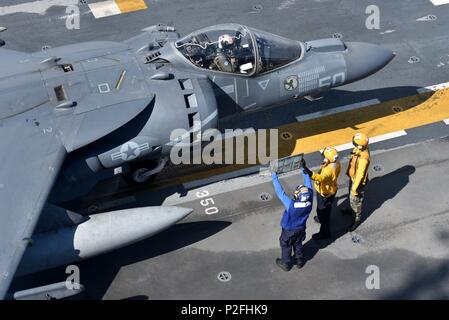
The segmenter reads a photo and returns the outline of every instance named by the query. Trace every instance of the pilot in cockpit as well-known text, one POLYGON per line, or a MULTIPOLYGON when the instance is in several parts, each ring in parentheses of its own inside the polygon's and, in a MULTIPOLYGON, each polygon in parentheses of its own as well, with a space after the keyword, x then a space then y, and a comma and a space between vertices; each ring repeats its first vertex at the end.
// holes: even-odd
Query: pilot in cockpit
POLYGON ((233 73, 239 73, 243 74, 250 73, 254 67, 253 63, 254 55, 249 43, 243 42, 244 35, 238 31, 234 37, 226 33, 220 36, 217 43, 216 56, 213 61, 212 68, 217 69, 221 71, 233 73))
POLYGON ((238 52, 239 46, 238 44, 239 40, 235 37, 233 37, 228 34, 224 34, 219 37, 217 47, 216 57, 214 59, 213 67, 221 71, 226 72, 230 72, 232 73, 238 70, 238 52))
POLYGON ((201 68, 205 68, 230 73, 251 74, 254 70, 254 53, 251 44, 251 38, 246 34, 236 31, 235 33, 223 32, 220 34, 213 34, 201 33, 193 35, 190 39, 183 44, 178 44, 183 53, 192 63, 201 68), (214 37, 216 40, 212 40, 214 37))
POLYGON ((222 50, 232 51, 237 45, 238 40, 237 37, 233 37, 228 34, 223 34, 225 35, 220 36, 218 40, 218 47, 222 50))

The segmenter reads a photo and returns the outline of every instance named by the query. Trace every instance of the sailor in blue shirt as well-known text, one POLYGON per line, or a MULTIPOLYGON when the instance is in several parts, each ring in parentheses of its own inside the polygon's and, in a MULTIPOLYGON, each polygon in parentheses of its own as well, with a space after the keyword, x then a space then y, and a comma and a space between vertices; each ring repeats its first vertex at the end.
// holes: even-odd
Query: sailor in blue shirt
POLYGON ((291 254, 293 248, 297 267, 302 268, 306 262, 303 253, 303 243, 306 233, 306 222, 312 209, 313 201, 313 192, 312 183, 310 177, 302 171, 304 181, 304 185, 299 185, 296 189, 292 198, 289 198, 285 193, 277 177, 276 173, 272 172, 272 181, 277 195, 285 207, 281 222, 282 232, 279 240, 282 251, 282 258, 276 260, 276 264, 285 271, 290 271, 295 262, 291 254))

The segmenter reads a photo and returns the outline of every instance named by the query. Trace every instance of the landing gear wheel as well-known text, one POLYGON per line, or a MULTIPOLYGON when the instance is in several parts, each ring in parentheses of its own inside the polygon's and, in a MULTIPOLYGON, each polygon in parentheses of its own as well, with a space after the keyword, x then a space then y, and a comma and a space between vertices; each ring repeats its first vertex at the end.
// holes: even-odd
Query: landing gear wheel
POLYGON ((154 161, 144 161, 146 162, 141 162, 130 164, 130 172, 124 176, 124 180, 131 186, 135 186, 148 184, 152 182, 155 178, 157 174, 149 176, 145 176, 144 174, 158 166, 158 162, 154 161))

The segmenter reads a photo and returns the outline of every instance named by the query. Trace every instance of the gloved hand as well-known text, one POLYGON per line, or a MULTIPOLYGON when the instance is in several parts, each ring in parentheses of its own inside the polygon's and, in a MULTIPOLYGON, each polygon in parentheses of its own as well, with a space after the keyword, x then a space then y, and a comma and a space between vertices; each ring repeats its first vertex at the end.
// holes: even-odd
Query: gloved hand
POLYGON ((305 162, 304 158, 301 158, 300 163, 301 169, 302 167, 303 172, 310 176, 314 175, 313 174, 313 172, 309 169, 308 169, 306 165, 306 160, 305 162))
POLYGON ((310 169, 305 166, 303 168, 303 172, 310 176, 310 178, 313 174, 313 173, 310 169))

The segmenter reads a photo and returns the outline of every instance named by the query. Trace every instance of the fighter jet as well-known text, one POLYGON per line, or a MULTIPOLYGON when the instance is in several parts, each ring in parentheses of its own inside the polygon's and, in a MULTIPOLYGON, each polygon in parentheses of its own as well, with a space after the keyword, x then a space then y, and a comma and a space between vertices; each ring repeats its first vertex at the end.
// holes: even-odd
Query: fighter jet
MULTIPOLYGON (((393 52, 380 46, 365 43, 345 42, 339 39, 327 39, 302 42, 285 38, 239 24, 224 24, 206 28, 181 38, 172 26, 159 25, 146 28, 142 34, 122 42, 99 41, 74 44, 33 53, 24 53, 0 48, 0 204, 0 297, 5 297, 14 276, 66 264, 97 255, 146 238, 174 224, 190 213, 192 209, 173 207, 149 207, 102 213, 86 217, 54 205, 48 198, 56 180, 76 183, 105 171, 128 166, 127 176, 136 183, 148 181, 168 164, 170 151, 176 142, 186 138, 170 136, 175 129, 186 129, 193 144, 195 131, 217 128, 219 117, 285 103, 293 99, 319 94, 329 89, 361 79, 381 69, 394 57, 393 52)), ((62 297, 68 295, 59 285, 8 293, 10 298, 33 298, 52 295, 62 297)))

